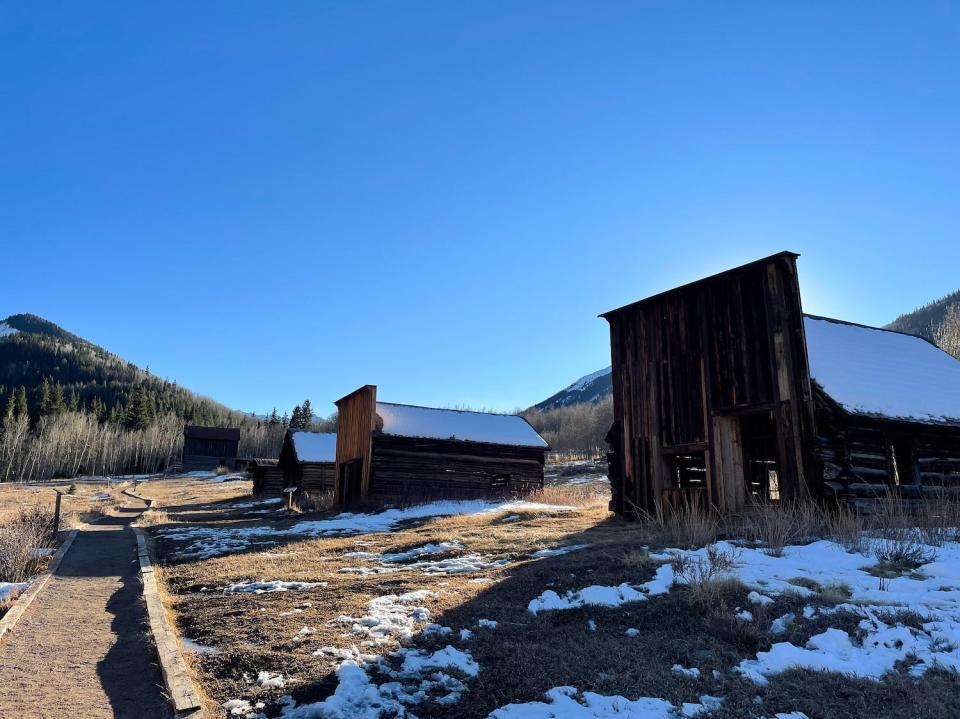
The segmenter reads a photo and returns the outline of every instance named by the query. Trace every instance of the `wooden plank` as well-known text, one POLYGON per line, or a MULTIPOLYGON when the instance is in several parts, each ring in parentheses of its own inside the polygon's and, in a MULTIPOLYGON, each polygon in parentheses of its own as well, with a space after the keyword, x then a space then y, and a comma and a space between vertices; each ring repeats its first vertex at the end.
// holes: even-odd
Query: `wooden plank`
POLYGON ((159 590, 150 559, 149 545, 146 534, 139 527, 131 527, 137 538, 138 553, 143 584, 143 595, 147 609, 149 622, 157 650, 161 668, 171 701, 178 715, 185 713, 198 718, 202 716, 202 703, 192 681, 190 673, 181 653, 174 629, 170 625, 159 595, 159 590))

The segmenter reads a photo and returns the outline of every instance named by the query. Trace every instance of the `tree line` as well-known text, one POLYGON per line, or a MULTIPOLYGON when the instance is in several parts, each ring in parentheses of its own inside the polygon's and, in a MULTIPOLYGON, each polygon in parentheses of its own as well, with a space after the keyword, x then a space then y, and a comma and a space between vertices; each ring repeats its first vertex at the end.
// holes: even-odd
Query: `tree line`
POLYGON ((45 378, 33 404, 25 388, 0 388, 0 401, 3 411, 0 427, 0 481, 34 481, 90 475, 143 474, 160 472, 178 460, 182 452, 184 423, 189 422, 208 425, 240 427, 241 435, 238 451, 240 457, 277 458, 288 428, 318 431, 334 431, 336 423, 335 415, 323 420, 315 420, 309 400, 294 408, 293 414, 278 416, 275 410, 266 418, 229 411, 217 411, 200 417, 214 421, 197 421, 197 413, 187 419, 171 411, 159 411, 156 397, 151 395, 148 386, 133 390, 129 404, 102 411, 103 402, 77 403, 57 383, 45 378))

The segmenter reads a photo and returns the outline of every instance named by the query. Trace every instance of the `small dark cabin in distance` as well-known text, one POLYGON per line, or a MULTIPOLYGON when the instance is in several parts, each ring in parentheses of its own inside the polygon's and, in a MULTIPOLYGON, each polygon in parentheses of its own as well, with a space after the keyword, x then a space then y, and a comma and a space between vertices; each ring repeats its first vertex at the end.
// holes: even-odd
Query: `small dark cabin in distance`
POLYGON ((233 469, 237 460, 240 435, 240 428, 231 428, 209 427, 186 425, 184 429, 184 437, 182 459, 183 472, 213 470, 220 466, 224 466, 233 469))
POLYGON ((803 314, 795 253, 783 252, 605 313, 611 333, 614 424, 608 436, 613 511, 627 515, 694 500, 722 511, 737 511, 753 500, 781 500, 824 495, 853 500, 894 492, 912 498, 960 489, 960 362, 921 337, 803 314))
POLYGON ((336 498, 338 503, 347 504, 368 498, 413 500, 439 497, 476 498, 520 494, 542 488, 545 456, 548 445, 525 419, 519 416, 421 407, 376 401, 377 386, 366 385, 337 401, 338 419, 336 450, 336 498))
POLYGON ((336 455, 336 433, 300 431, 287 431, 279 457, 279 466, 283 473, 288 487, 295 486, 304 494, 318 494, 333 491, 334 487, 336 455))

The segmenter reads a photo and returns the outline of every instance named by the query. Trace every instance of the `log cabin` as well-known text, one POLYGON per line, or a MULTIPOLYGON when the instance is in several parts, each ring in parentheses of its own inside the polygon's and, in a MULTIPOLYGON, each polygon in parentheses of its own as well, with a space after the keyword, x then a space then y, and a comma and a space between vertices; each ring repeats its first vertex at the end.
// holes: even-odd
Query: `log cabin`
POLYGON ((183 472, 214 470, 220 466, 234 469, 238 453, 240 434, 240 428, 232 428, 210 427, 185 425, 182 458, 182 468, 183 472))
POLYGON ((960 362, 921 337, 803 313, 795 253, 783 252, 668 291, 600 315, 610 324, 614 421, 607 438, 612 511, 631 517, 690 502, 733 513, 753 502, 793 500, 808 497, 834 497, 849 501, 895 493, 906 497, 935 496, 960 487, 960 362))
POLYGON ((403 405, 377 401, 377 386, 366 385, 337 401, 338 414, 335 497, 338 504, 347 505, 366 499, 407 501, 441 497, 476 498, 519 495, 542 488, 545 456, 549 446, 527 421, 520 416, 403 405))
POLYGON ((287 487, 296 486, 301 494, 320 494, 334 491, 336 448, 336 433, 300 431, 287 431, 279 456, 279 466, 284 475, 287 487))
POLYGON ((283 471, 277 459, 267 458, 255 458, 248 461, 246 468, 252 479, 253 483, 253 496, 273 495, 280 496, 287 485, 283 471))

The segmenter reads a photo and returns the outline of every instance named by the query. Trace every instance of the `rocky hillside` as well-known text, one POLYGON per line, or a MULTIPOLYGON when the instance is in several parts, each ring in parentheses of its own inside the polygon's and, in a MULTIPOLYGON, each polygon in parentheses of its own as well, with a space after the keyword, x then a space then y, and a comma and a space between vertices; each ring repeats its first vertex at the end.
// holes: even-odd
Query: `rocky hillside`
POLYGON ((611 366, 585 376, 543 401, 535 405, 536 409, 543 411, 590 402, 595 403, 604 399, 610 395, 612 391, 611 366))

